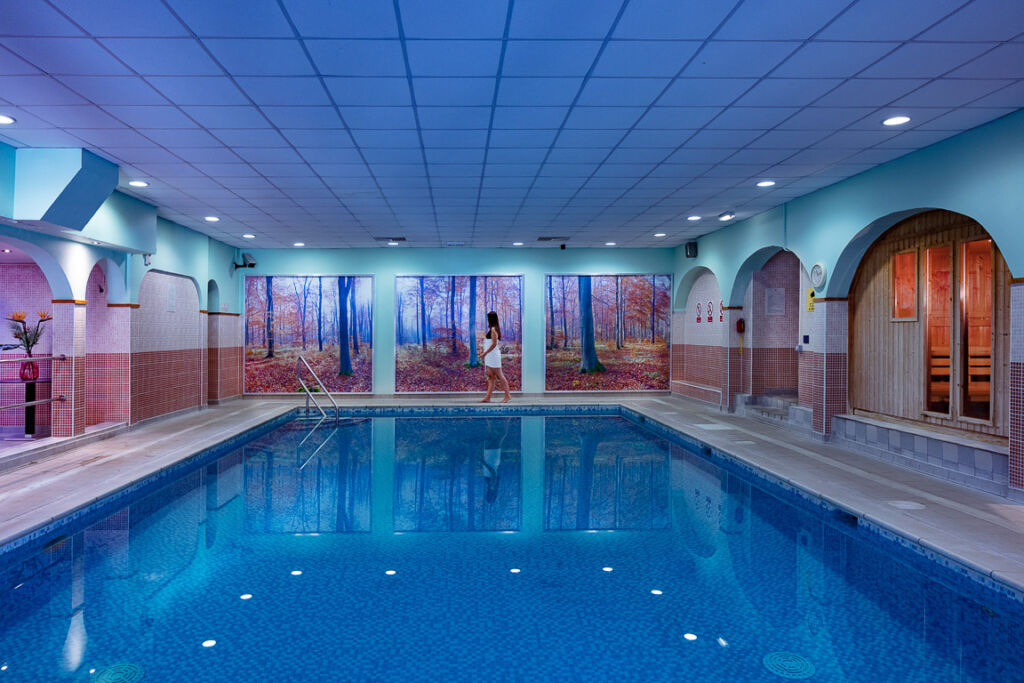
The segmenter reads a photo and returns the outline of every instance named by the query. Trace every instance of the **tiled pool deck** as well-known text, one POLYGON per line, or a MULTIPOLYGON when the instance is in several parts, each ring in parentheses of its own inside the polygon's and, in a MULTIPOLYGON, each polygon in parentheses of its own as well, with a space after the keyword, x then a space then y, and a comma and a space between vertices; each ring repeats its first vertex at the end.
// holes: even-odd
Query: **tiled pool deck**
MULTIPOLYGON (((851 452, 777 426, 722 412, 694 401, 671 396, 611 395, 547 395, 517 397, 510 407, 608 404, 626 408, 699 440, 773 476, 818 496, 880 527, 890 529, 1020 591, 1024 591, 1024 505, 957 485, 851 452)), ((155 472, 285 413, 302 403, 294 400, 244 399, 144 424, 0 473, 0 546, 155 472)), ((424 397, 338 399, 343 408, 372 407, 450 407, 492 409, 475 403, 478 397, 424 397)))

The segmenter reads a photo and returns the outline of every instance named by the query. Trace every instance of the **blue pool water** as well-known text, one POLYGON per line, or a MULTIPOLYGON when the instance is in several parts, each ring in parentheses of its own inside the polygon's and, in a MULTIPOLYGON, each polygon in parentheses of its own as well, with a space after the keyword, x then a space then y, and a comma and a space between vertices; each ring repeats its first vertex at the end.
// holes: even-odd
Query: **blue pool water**
POLYGON ((1013 681, 1024 673, 1024 611, 1016 600, 943 568, 859 525, 850 516, 817 506, 714 455, 708 460, 683 443, 620 416, 511 416, 496 417, 380 417, 344 420, 338 428, 291 421, 219 457, 198 460, 158 490, 152 487, 0 556, 0 681, 542 680, 776 681, 800 677, 823 681, 1013 681))

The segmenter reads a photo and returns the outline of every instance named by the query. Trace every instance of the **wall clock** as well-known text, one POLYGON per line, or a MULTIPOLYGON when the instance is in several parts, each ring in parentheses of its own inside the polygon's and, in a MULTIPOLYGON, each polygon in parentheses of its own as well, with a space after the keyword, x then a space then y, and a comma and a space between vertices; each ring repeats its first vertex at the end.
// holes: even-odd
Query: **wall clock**
POLYGON ((809 274, 811 285, 816 289, 821 289, 826 280, 826 268, 824 264, 820 262, 813 264, 809 274))

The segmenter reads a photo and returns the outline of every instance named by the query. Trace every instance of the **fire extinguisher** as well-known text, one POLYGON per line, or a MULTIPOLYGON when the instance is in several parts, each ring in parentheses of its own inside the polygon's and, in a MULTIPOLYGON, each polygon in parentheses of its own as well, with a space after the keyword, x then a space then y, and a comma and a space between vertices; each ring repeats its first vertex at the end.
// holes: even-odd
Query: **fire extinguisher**
POLYGON ((745 331, 745 320, 742 318, 738 318, 735 324, 736 332, 740 335, 739 344, 739 348, 740 354, 742 354, 743 348, 743 335, 745 331))

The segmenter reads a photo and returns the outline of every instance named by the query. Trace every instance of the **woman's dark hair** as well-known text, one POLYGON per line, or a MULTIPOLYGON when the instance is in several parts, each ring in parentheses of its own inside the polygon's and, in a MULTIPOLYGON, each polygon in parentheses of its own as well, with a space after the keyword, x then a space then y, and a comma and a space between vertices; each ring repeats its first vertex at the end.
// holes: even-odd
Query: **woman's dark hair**
POLYGON ((491 328, 497 331, 497 339, 501 340, 501 333, 498 316, 494 310, 487 313, 488 331, 486 335, 486 339, 491 339, 491 328))

